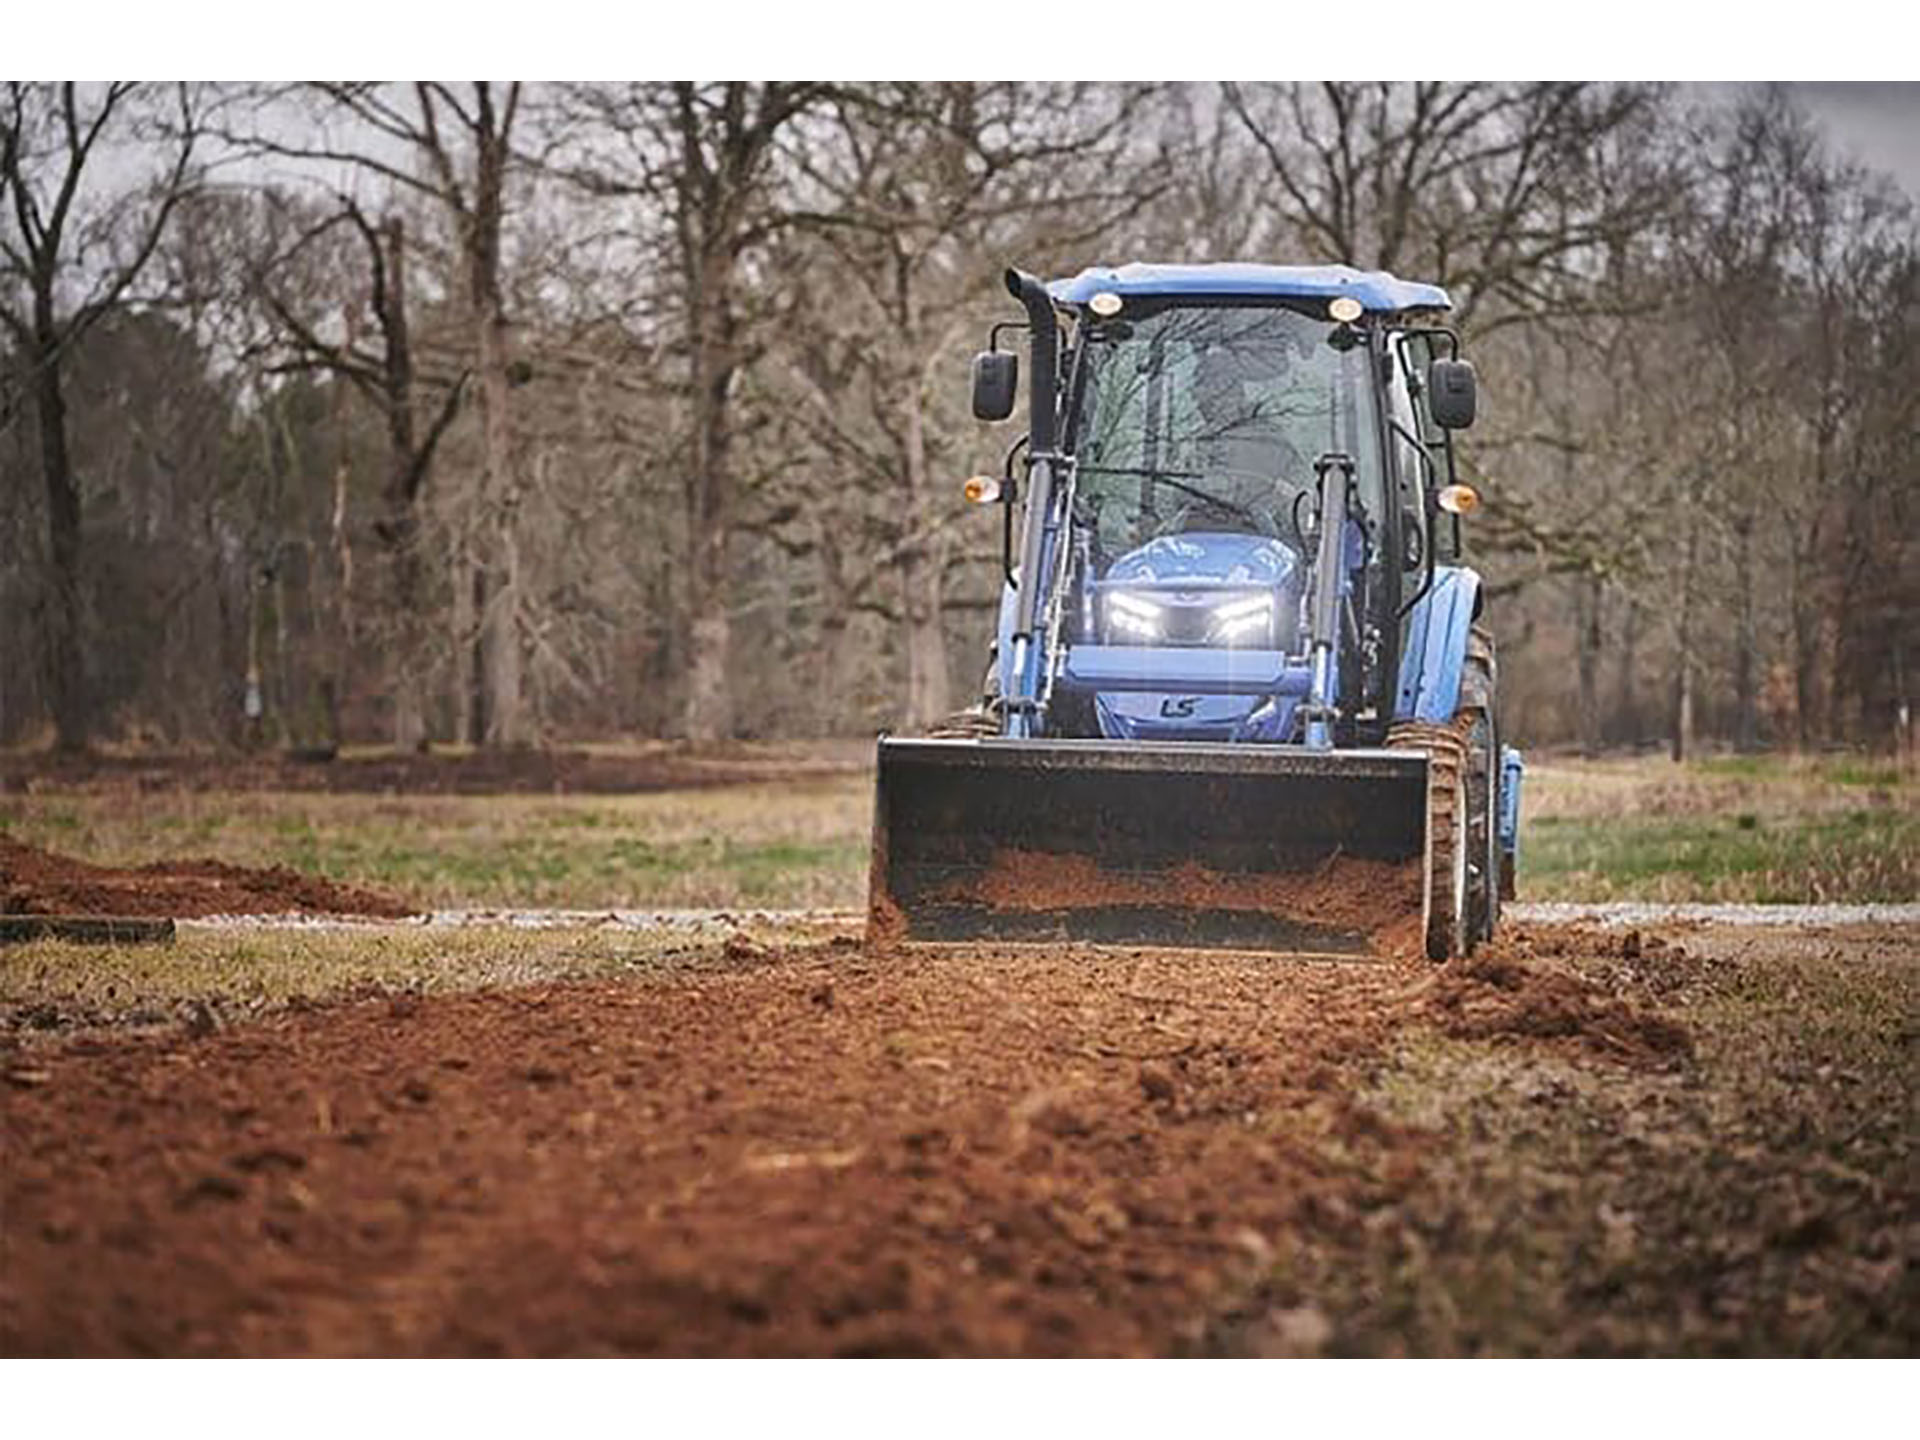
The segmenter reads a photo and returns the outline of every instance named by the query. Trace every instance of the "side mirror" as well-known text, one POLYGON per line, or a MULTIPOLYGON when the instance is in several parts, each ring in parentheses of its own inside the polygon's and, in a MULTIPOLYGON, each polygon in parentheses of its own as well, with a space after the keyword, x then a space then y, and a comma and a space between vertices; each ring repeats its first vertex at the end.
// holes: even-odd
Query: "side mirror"
POLYGON ((1428 394, 1430 413, 1435 424, 1446 430, 1464 429, 1472 425, 1476 414, 1476 374, 1470 362, 1435 360, 1431 365, 1428 378, 1428 394))
POLYGON ((1014 353, 990 351, 975 355, 972 372, 972 411, 976 418, 985 421, 1004 421, 1012 414, 1016 396, 1018 372, 1018 359, 1014 353))

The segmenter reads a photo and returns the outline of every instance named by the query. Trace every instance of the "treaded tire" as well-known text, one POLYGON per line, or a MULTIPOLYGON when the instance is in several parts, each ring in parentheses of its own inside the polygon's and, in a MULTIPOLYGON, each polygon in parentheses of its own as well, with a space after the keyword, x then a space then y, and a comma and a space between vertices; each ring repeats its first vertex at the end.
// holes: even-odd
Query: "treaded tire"
POLYGON ((1465 728, 1458 720, 1449 726, 1413 720, 1393 725, 1386 741, 1391 749, 1421 749, 1429 756, 1428 813, 1428 870, 1426 890, 1426 954, 1435 962, 1463 956, 1470 952, 1472 937, 1469 921, 1469 869, 1466 842, 1470 829, 1465 728))
POLYGON ((950 714, 928 725, 925 733, 927 738, 950 739, 972 739, 993 738, 1002 734, 999 701, 999 677, 996 645, 989 647, 989 658, 981 689, 981 699, 965 709, 950 714))
POLYGON ((1497 663, 1492 635, 1477 622, 1470 630, 1458 712, 1467 743, 1468 833, 1468 946, 1491 939, 1498 925, 1502 894, 1502 853, 1499 846, 1500 756, 1496 709, 1497 663))

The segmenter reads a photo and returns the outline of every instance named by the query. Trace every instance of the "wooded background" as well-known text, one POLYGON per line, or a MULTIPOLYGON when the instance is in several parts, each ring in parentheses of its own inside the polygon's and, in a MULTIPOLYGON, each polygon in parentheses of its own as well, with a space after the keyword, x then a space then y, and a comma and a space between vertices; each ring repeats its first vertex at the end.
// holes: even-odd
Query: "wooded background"
POLYGON ((983 427, 966 413, 966 363, 994 320, 1016 318, 998 280, 1007 263, 1050 275, 1131 259, 1344 262, 1447 285, 1481 379, 1482 417, 1461 454, 1486 503, 1469 527, 1469 554, 1490 580, 1507 733, 1526 744, 1814 746, 1894 739, 1920 640, 1920 245, 1907 196, 1834 152, 1789 93, 1566 84, 1271 85, 659 83, 554 87, 326 83, 300 86, 10 85, 0 95, 0 744, 508 745, 618 736, 757 737, 857 734, 929 720, 974 698, 998 592, 999 512, 962 504, 960 480, 998 467, 1019 423, 983 427))

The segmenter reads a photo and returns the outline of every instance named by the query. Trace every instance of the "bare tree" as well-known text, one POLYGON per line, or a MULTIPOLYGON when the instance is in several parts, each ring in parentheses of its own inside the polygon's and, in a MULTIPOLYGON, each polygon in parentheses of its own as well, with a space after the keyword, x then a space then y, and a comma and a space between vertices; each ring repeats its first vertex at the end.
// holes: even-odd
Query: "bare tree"
POLYGON ((0 112, 0 194, 6 201, 0 236, 0 317, 27 372, 38 428, 40 470, 45 491, 50 590, 44 625, 44 662, 58 746, 69 751, 86 747, 91 724, 83 617, 82 486, 71 461, 64 376, 76 346, 103 317, 131 301, 177 205, 195 183, 192 162, 199 129, 191 92, 185 85, 157 92, 126 81, 94 86, 9 83, 0 112), (162 159, 139 184, 124 187, 99 181, 99 160, 121 140, 155 146, 162 159))
MULTIPOLYGON (((386 618, 392 632, 387 654, 394 698, 392 741, 403 753, 427 747, 426 594, 422 504, 439 444, 457 415, 469 372, 462 368, 433 401, 417 369, 408 299, 409 258, 404 220, 397 210, 376 223, 353 197, 342 195, 331 210, 300 226, 292 241, 249 266, 248 288, 271 319, 275 347, 288 355, 281 367, 323 371, 348 384, 375 406, 383 421, 387 450, 380 517, 372 527, 385 552, 388 584, 386 618), (359 240, 365 299, 377 332, 371 345, 358 344, 357 325, 346 323, 337 337, 322 333, 326 322, 289 285, 293 264, 308 247, 343 229, 359 240)), ((345 303, 350 312, 359 302, 357 295, 345 303)))
POLYGON ((882 509, 883 547, 858 557, 857 577, 846 575, 844 553, 833 552, 845 586, 869 593, 875 580, 897 574, 906 665, 903 719, 923 726, 951 710, 950 666, 945 631, 955 530, 964 513, 950 488, 935 486, 936 462, 957 448, 936 421, 959 397, 961 362, 987 319, 1003 313, 1000 257, 1040 265, 1048 256, 1082 253, 1154 202, 1168 178, 1157 154, 1133 154, 1136 130, 1155 92, 1145 87, 1014 83, 904 83, 871 86, 835 97, 813 124, 801 128, 791 153, 812 203, 793 217, 818 243, 794 256, 798 268, 829 258, 809 316, 783 328, 819 434, 843 454, 856 453, 880 486, 834 487, 819 507, 827 525, 845 523, 847 506, 882 509))
POLYGON ((1485 332, 1516 319, 1586 314, 1621 303, 1597 288, 1595 259, 1613 242, 1658 218, 1673 195, 1672 179, 1650 139, 1658 116, 1658 92, 1648 87, 1570 83, 1326 82, 1317 86, 1223 87, 1223 100, 1268 162, 1271 178, 1304 247, 1323 260, 1415 274, 1453 288, 1458 321, 1485 332))
POLYGON ((519 525, 523 485, 517 465, 511 392, 526 373, 514 355, 505 303, 503 244, 509 180, 518 163, 511 143, 520 111, 521 85, 472 82, 464 89, 432 81, 403 86, 326 81, 302 91, 321 106, 320 120, 342 125, 348 137, 335 142, 328 124, 277 126, 270 107, 285 104, 286 92, 270 92, 261 108, 259 126, 235 138, 253 152, 316 166, 347 166, 428 201, 451 226, 458 254, 480 400, 482 471, 473 495, 471 591, 476 632, 473 694, 468 714, 470 740, 493 745, 523 744, 533 734, 523 686, 523 601, 519 525))
POLYGON ((755 255, 788 221, 774 192, 774 150, 789 125, 825 92, 812 83, 678 83, 576 90, 573 105, 604 142, 565 159, 563 168, 592 195, 649 206, 662 224, 672 300, 684 358, 682 383, 686 417, 685 477, 687 660, 686 736, 705 743, 731 735, 734 723, 728 668, 731 645, 731 562, 740 498, 737 446, 737 389, 742 370, 756 358, 752 272, 755 255))

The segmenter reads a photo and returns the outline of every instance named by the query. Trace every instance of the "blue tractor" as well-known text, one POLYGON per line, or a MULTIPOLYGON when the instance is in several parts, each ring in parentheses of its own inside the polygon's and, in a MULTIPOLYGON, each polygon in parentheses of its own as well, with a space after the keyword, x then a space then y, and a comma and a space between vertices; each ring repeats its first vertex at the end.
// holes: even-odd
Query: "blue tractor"
POLYGON ((1461 519, 1477 498, 1455 475, 1451 433, 1474 420, 1476 375, 1460 355, 1444 289, 1344 267, 1124 264, 1048 283, 1014 270, 1005 277, 1026 318, 1000 326, 974 367, 973 412, 986 421, 1013 413, 1020 366, 1000 332, 1027 329, 1030 424, 999 477, 968 481, 969 499, 1003 505, 1003 600, 980 704, 928 736, 880 740, 869 923, 875 937, 922 941, 1066 941, 1283 950, 1296 953, 1461 955, 1492 934, 1513 874, 1521 764, 1498 738, 1494 655, 1478 576, 1461 563, 1461 519))

